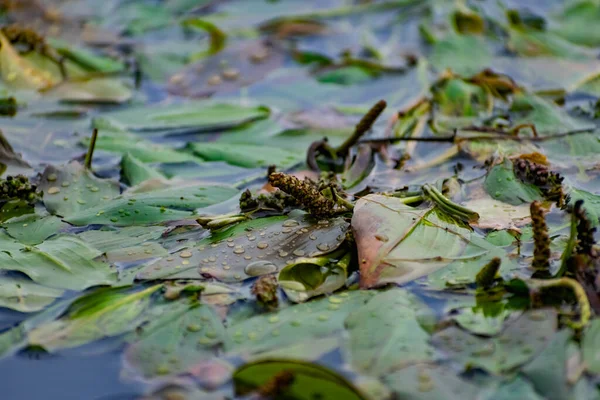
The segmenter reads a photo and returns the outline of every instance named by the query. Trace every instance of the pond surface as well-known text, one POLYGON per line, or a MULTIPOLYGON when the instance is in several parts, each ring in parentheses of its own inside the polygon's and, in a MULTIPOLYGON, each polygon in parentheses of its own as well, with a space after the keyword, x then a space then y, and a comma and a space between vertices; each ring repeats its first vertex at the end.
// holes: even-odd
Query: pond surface
POLYGON ((0 0, 0 384, 3 399, 42 399, 145 400, 261 398, 306 399, 599 399, 600 253, 596 243, 600 212, 599 168, 600 64, 600 5, 597 1, 295 0, 0 0))

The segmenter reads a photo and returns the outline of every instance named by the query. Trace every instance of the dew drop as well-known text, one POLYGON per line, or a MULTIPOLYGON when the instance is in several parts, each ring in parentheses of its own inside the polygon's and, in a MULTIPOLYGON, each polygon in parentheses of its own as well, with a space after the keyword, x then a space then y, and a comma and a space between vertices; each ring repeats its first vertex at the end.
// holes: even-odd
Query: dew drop
POLYGON ((188 258, 192 257, 192 252, 190 251, 184 251, 179 254, 179 256, 182 258, 188 258))
POLYGON ((60 192, 60 188, 56 187, 50 187, 47 192, 49 194, 56 194, 60 192))
POLYGON ((330 248, 329 244, 325 243, 320 243, 316 246, 318 250, 323 251, 328 251, 330 248))

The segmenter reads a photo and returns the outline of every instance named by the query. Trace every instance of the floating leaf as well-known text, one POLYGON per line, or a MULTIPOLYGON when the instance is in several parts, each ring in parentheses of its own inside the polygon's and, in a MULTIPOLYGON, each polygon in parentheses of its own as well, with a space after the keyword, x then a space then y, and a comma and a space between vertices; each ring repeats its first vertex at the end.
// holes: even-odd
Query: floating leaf
MULTIPOLYGON (((99 131, 98 138, 96 142, 96 149, 107 151, 124 155, 130 154, 144 163, 157 163, 161 162, 166 163, 193 162, 201 162, 202 160, 188 153, 176 150, 161 144, 151 142, 140 137, 139 135, 128 132, 103 129, 99 131)), ((89 146, 89 137, 82 141, 87 146, 89 146)))
MULTIPOLYGON (((233 377, 236 395, 244 395, 258 390, 265 391, 269 384, 273 385, 272 381, 286 372, 291 378, 290 382, 281 392, 293 399, 306 400, 318 398, 324 400, 344 399, 353 400, 362 400, 366 399, 351 383, 341 376, 321 366, 305 362, 273 359, 260 361, 245 365, 239 368, 234 372, 233 377)), ((280 389, 275 386, 275 390, 280 389)))
POLYGON ((352 291, 340 293, 329 297, 292 306, 273 313, 259 315, 228 325, 225 349, 231 353, 257 353, 278 348, 300 342, 310 343, 311 340, 325 337, 344 329, 344 321, 349 313, 364 304, 377 293, 370 291, 352 291))
POLYGON ((533 384, 537 391, 547 399, 552 400, 559 400, 569 398, 570 386, 567 380, 567 349, 572 337, 571 331, 565 329, 556 333, 545 349, 533 360, 528 364, 523 367, 522 372, 533 384))
POLYGON ((238 190, 230 187, 205 185, 199 186, 198 185, 175 188, 170 188, 147 192, 129 194, 125 193, 109 201, 104 200, 101 204, 69 215, 67 222, 76 225, 98 224, 122 226, 139 225, 189 218, 193 215, 194 210, 227 200, 238 194, 238 190))
POLYGON ((222 342, 225 332, 221 319, 210 305, 192 304, 188 299, 170 304, 168 312, 143 327, 132 342, 126 352, 126 358, 131 366, 135 367, 146 378, 180 373, 204 359, 211 358, 215 353, 215 348, 222 342))
POLYGON ((515 176, 511 160, 505 159, 501 164, 497 164, 491 168, 486 176, 483 186, 487 193, 496 200, 502 202, 515 206, 525 203, 530 203, 533 201, 542 199, 541 190, 535 186, 523 182, 515 176))
POLYGON ((323 294, 332 293, 343 286, 346 282, 348 276, 347 271, 351 256, 349 253, 344 255, 330 254, 321 257, 305 258, 300 258, 289 264, 281 270, 278 276, 278 281, 280 286, 284 291, 289 299, 294 302, 301 302, 323 294), (338 261, 337 257, 341 257, 338 261))
POLYGON ((71 304, 66 314, 59 319, 41 325, 28 332, 28 340, 30 345, 40 346, 50 352, 61 349, 80 346, 99 339, 119 335, 131 331, 142 322, 144 313, 150 303, 150 296, 163 286, 156 285, 137 292, 129 292, 125 289, 107 289, 91 293, 80 298, 71 304))
POLYGON ((600 222, 600 196, 583 190, 578 189, 574 189, 569 192, 568 199, 568 205, 573 206, 577 201, 582 200, 584 201, 583 205, 584 211, 590 222, 593 226, 597 226, 600 222))
POLYGON ((409 400, 453 400, 472 399, 476 398, 479 389, 476 385, 457 376, 455 372, 449 368, 444 366, 438 366, 431 364, 416 364, 387 375, 384 378, 385 383, 390 387, 398 398, 409 400))
POLYGON ((127 227, 120 229, 110 229, 106 228, 102 230, 87 230, 78 234, 79 238, 101 251, 104 252, 135 246, 151 240, 158 239, 167 228, 159 226, 141 227, 133 226, 135 227, 127 227))
POLYGON ((345 346, 345 350, 353 367, 359 371, 371 375, 380 376, 413 363, 431 361, 434 357, 434 350, 429 344, 429 335, 420 325, 417 318, 419 313, 425 306, 419 302, 415 296, 402 289, 392 289, 375 296, 366 304, 350 314, 344 323, 349 333, 349 338, 345 346))
POLYGON ((72 162, 61 167, 48 166, 42 175, 39 186, 44 193, 43 201, 45 206, 51 213, 66 217, 78 214, 85 210, 106 202, 119 194, 120 190, 117 182, 110 180, 100 179, 94 176, 92 172, 77 162, 72 162))
POLYGON ((0 279, 0 307, 4 307, 23 312, 33 312, 41 310, 63 295, 63 290, 48 288, 25 279, 14 278, 3 276, 0 279))
POLYGON ((265 167, 269 165, 275 165, 281 169, 287 169, 297 164, 304 159, 304 155, 300 153, 278 148, 263 145, 224 143, 212 142, 214 143, 205 143, 194 143, 187 146, 192 152, 192 153, 208 161, 224 161, 230 164, 248 168, 261 167, 265 167))
POLYGON ((36 246, 25 246, 4 234, 0 233, 0 270, 19 271, 27 275, 35 282, 53 287, 77 290, 82 290, 91 286, 109 284, 114 283, 116 276, 115 271, 111 269, 109 265, 94 260, 101 253, 75 237, 63 235, 43 242, 36 246))
POLYGON ((444 267, 457 259, 468 259, 483 255, 488 251, 478 245, 470 245, 471 232, 467 229, 440 218, 434 208, 413 208, 402 203, 401 199, 379 195, 366 195, 357 202, 352 219, 352 227, 358 248, 361 276, 361 286, 367 287, 386 282, 406 282, 419 278, 444 267))
POLYGON ((552 310, 541 309, 526 312, 519 318, 508 324, 503 332, 498 336, 487 339, 472 335, 456 327, 449 327, 435 334, 432 339, 432 343, 466 368, 475 366, 480 367, 494 374, 499 374, 511 370, 524 364, 535 356, 540 351, 551 343, 556 327, 556 312, 552 310))
POLYGON ((318 257, 331 252, 338 248, 344 239, 348 225, 341 217, 325 222, 318 222, 306 215, 292 218, 271 217, 248 221, 229 227, 202 241, 192 248, 187 248, 149 265, 139 273, 138 278, 144 280, 167 279, 203 279, 213 277, 225 282, 234 282, 252 277, 276 272, 285 266, 304 256, 318 257))
POLYGON ((449 35, 448 37, 436 42, 433 48, 431 56, 431 62, 433 66, 439 70, 450 69, 457 74, 467 76, 473 75, 479 72, 490 64, 492 60, 490 51, 481 37, 473 35, 449 35))
MULTIPOLYGON (((480 216, 479 220, 471 225, 484 229, 494 229, 498 230, 517 227, 525 225, 530 222, 530 214, 529 205, 513 205, 497 200, 489 198, 480 198, 467 201, 464 206, 478 213, 480 216)), ((489 187, 495 186, 490 183, 489 187)), ((503 175, 498 173, 498 176, 503 175)), ((501 172, 507 172, 506 170, 501 172)))
POLYGON ((600 320, 597 319, 590 322, 589 326, 586 329, 583 337, 582 346, 582 353, 584 362, 587 370, 594 374, 600 374, 600 352, 598 351, 600 340, 600 320))
POLYGON ((28 214, 15 218, 13 218, 2 224, 9 235, 21 243, 28 245, 36 245, 68 226, 57 217, 51 215, 41 216, 37 214, 28 214))
POLYGON ((220 104, 203 101, 169 105, 158 105, 154 107, 146 106, 108 113, 94 119, 94 127, 101 129, 110 129, 119 131, 128 131, 174 133, 178 131, 204 131, 231 128, 247 122, 268 117, 269 109, 262 107, 250 107, 224 103, 220 104))
POLYGON ((130 186, 134 186, 149 179, 160 179, 165 177, 159 172, 150 166, 143 163, 130 153, 126 153, 123 157, 121 162, 122 174, 125 179, 130 186))

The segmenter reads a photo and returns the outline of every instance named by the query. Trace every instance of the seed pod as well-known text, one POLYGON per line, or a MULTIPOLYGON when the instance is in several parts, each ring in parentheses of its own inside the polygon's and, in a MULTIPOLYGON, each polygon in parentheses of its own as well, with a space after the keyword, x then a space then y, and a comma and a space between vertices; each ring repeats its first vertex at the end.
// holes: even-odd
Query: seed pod
POLYGON ((257 303, 268 310, 275 310, 278 306, 278 298, 277 294, 278 284, 277 280, 274 276, 270 275, 262 276, 256 281, 251 290, 252 294, 255 295, 257 303))
POLYGON ((312 185, 306 181, 302 181, 293 176, 282 173, 274 173, 269 176, 269 181, 271 185, 280 189, 295 198, 299 203, 305 207, 308 212, 316 218, 327 218, 333 214, 335 205, 334 201, 325 197, 312 185))
POLYGON ((531 266, 538 272, 545 272, 549 271, 550 265, 550 258, 551 254, 550 245, 550 239, 548 233, 548 228, 545 219, 544 212, 539 201, 533 201, 530 206, 530 212, 532 220, 534 247, 534 258, 531 266))
POLYGON ((496 278, 501 265, 501 260, 499 257, 495 257, 487 264, 482 268, 476 276, 475 281, 477 286, 485 289, 491 287, 494 282, 496 278))
POLYGON ((575 254, 584 254, 595 258, 596 254, 594 247, 596 243, 594 237, 596 229, 592 227, 583 207, 583 200, 576 201, 572 212, 577 220, 577 244, 575 250, 575 254))

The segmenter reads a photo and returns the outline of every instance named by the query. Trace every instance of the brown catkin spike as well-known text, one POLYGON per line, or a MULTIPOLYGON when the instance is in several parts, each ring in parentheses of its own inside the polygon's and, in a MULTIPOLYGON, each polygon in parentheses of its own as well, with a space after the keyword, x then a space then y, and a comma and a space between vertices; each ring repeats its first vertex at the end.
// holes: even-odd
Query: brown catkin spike
POLYGON ((300 180, 293 176, 278 172, 270 175, 269 180, 270 184, 295 198, 299 203, 305 207, 308 212, 316 218, 326 218, 332 215, 334 211, 335 202, 325 197, 312 185, 308 182, 300 180))
POLYGON ((575 251, 576 254, 584 254, 593 257, 596 255, 594 248, 596 243, 594 237, 595 228, 593 228, 587 216, 583 207, 583 200, 577 200, 574 205, 573 212, 577 220, 577 243, 575 251))
POLYGON ((345 142, 341 144, 337 150, 338 155, 345 155, 352 146, 357 143, 361 136, 368 131, 387 106, 387 104, 384 100, 380 100, 366 113, 356 126, 353 133, 345 142))
POLYGON ((550 239, 548 233, 548 228, 545 219, 543 210, 539 201, 533 201, 530 206, 530 211, 532 222, 534 245, 534 258, 532 264, 533 268, 538 271, 548 271, 550 266, 550 258, 551 254, 550 245, 550 239))
POLYGON ((269 310, 275 310, 278 306, 278 298, 277 294, 278 284, 277 280, 274 276, 270 275, 266 275, 261 277, 256 281, 251 290, 252 294, 255 295, 257 302, 263 307, 269 310))

